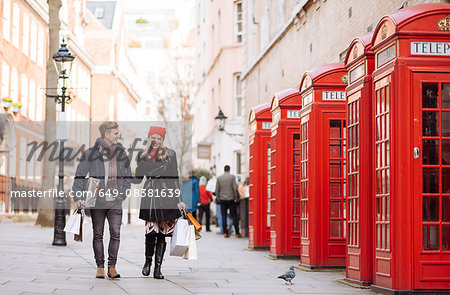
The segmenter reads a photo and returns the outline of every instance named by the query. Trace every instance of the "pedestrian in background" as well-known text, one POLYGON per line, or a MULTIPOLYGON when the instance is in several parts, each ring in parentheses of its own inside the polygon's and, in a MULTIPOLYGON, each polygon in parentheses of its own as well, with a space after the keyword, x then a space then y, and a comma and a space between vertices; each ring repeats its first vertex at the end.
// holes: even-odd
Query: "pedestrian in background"
POLYGON ((230 166, 225 164, 224 169, 224 174, 223 174, 217 178, 215 194, 220 203, 222 219, 222 227, 224 234, 225 239, 230 237, 227 227, 227 218, 228 210, 230 211, 231 219, 232 217, 237 239, 242 237, 239 230, 239 221, 237 215, 237 206, 239 202, 239 196, 237 186, 236 179, 234 175, 230 174, 230 166))
POLYGON ((153 277, 157 279, 164 279, 161 269, 163 259, 166 247, 166 237, 171 237, 177 220, 181 215, 180 210, 185 208, 185 204, 181 200, 181 192, 179 188, 179 182, 176 152, 164 146, 164 142, 166 131, 164 127, 152 126, 148 133, 148 142, 144 151, 138 154, 136 173, 133 183, 140 184, 145 176, 146 178, 143 189, 144 194, 141 199, 139 218, 145 221, 145 262, 141 273, 145 276, 149 276, 153 255, 155 255, 155 264, 153 277))
POLYGON ((192 216, 197 220, 197 210, 200 203, 200 198, 199 181, 195 174, 195 170, 190 172, 190 176, 186 176, 183 182, 182 190, 182 194, 183 200, 186 205, 186 211, 192 214, 192 216))
POLYGON ((76 193, 86 191, 88 184, 87 174, 90 177, 100 179, 99 192, 94 208, 90 208, 93 230, 93 245, 94 255, 97 267, 96 278, 105 278, 104 263, 104 248, 103 239, 105 219, 108 220, 110 239, 108 249, 108 270, 107 275, 111 278, 120 278, 120 274, 116 270, 115 266, 117 261, 118 252, 120 243, 120 231, 122 220, 122 203, 126 198, 126 194, 131 184, 131 174, 130 163, 124 147, 118 141, 120 136, 119 125, 115 122, 104 122, 98 127, 101 135, 96 141, 93 147, 84 152, 77 167, 73 187, 74 197, 77 207, 83 206, 85 200, 78 196, 86 194, 78 194, 76 193))
POLYGON ((249 194, 249 177, 245 177, 247 178, 239 184, 238 189, 239 194, 240 198, 239 208, 240 212, 239 216, 241 229, 245 237, 248 237, 248 218, 249 206, 248 202, 249 194))
POLYGON ((210 202, 213 200, 213 196, 211 192, 206 189, 206 185, 207 181, 205 176, 201 176, 199 182, 200 197, 199 212, 199 218, 198 220, 201 225, 203 217, 203 213, 205 213, 206 217, 206 222, 205 220, 206 227, 206 231, 210 233, 210 202))

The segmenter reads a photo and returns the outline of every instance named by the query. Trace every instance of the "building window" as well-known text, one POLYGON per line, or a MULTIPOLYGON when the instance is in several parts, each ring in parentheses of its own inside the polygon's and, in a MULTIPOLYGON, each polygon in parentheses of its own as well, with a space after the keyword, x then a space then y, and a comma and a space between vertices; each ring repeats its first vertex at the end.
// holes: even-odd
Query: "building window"
POLYGON ((5 40, 10 41, 10 37, 11 13, 11 1, 9 0, 4 0, 3 3, 3 37, 5 40))
POLYGON ((35 22, 33 20, 31 26, 30 45, 30 56, 31 60, 35 62, 37 61, 36 57, 37 51, 37 26, 35 22))
POLYGON ((21 88, 21 97, 20 101, 22 105, 21 109, 21 113, 24 117, 28 117, 27 110, 28 112, 28 78, 24 75, 22 75, 21 88))
POLYGON ((237 43, 241 43, 242 42, 243 30, 243 16, 242 5, 242 1, 236 1, 235 4, 235 39, 237 43))
POLYGON ((23 53, 27 56, 29 56, 29 45, 30 39, 29 35, 30 27, 30 20, 28 14, 24 13, 23 20, 23 27, 22 34, 23 38, 22 45, 22 49, 23 53))
POLYGON ((240 174, 242 173, 241 168, 242 160, 241 156, 241 152, 240 151, 236 151, 235 153, 236 165, 236 174, 240 174))
POLYGON ((97 19, 103 19, 104 17, 104 7, 96 7, 94 11, 94 14, 97 19))
POLYGON ((37 52, 37 62, 39 66, 43 68, 44 66, 44 58, 45 54, 44 45, 44 33, 42 29, 39 29, 38 38, 37 43, 38 41, 37 47, 38 45, 37 52))
POLYGON ((39 84, 37 87, 37 91, 36 108, 36 121, 40 123, 43 119, 43 102, 45 98, 44 96, 42 87, 39 84))
POLYGON ((9 97, 9 86, 10 70, 10 66, 5 62, 3 62, 2 69, 2 75, 1 79, 2 87, 2 98, 7 97, 9 97))
POLYGON ((29 106, 28 104, 29 110, 29 119, 34 121, 35 119, 35 114, 36 96, 36 85, 34 80, 32 79, 30 79, 29 88, 29 106))
POLYGON ((235 109, 235 113, 237 117, 242 117, 243 113, 242 100, 242 89, 241 85, 242 83, 240 79, 240 73, 236 74, 235 73, 233 77, 234 83, 234 90, 235 104, 236 102, 235 109))
POLYGON ((19 6, 15 3, 13 6, 13 10, 12 29, 12 44, 17 48, 19 48, 20 33, 19 31, 20 17, 20 13, 19 6))
POLYGON ((19 79, 17 70, 13 67, 11 71, 11 86, 10 97, 11 97, 13 101, 17 101, 19 97, 18 95, 19 91, 19 79))

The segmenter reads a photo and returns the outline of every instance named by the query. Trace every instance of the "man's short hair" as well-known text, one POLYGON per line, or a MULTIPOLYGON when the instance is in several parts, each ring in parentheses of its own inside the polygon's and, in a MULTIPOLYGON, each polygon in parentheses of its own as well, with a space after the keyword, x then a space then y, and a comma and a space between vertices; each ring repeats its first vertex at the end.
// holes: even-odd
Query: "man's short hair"
POLYGON ((103 137, 104 137, 106 133, 113 129, 118 129, 119 126, 117 122, 108 121, 104 121, 99 127, 99 130, 102 138, 103 137))
POLYGON ((224 167, 224 171, 227 172, 231 171, 230 170, 230 166, 229 165, 225 165, 224 167))

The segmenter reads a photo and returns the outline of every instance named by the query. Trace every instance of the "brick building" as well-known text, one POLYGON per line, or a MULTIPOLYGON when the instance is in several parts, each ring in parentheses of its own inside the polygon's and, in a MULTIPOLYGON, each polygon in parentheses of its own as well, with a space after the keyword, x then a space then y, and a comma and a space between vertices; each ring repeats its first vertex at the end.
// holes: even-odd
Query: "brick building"
MULTIPOLYGON (((353 39, 373 30, 379 19, 384 15, 399 9, 403 6, 410 6, 422 3, 449 2, 444 0, 401 0, 361 1, 353 0, 347 1, 325 0, 285 0, 279 1, 251 0, 244 2, 244 28, 243 67, 241 78, 243 85, 243 99, 245 107, 245 114, 249 114, 252 107, 264 103, 269 102, 274 93, 280 90, 298 86, 301 76, 305 71, 324 64, 343 61, 348 46, 353 39)), ((248 173, 248 163, 244 162, 247 158, 248 142, 245 142, 242 149, 243 159, 243 172, 248 173)), ((248 140, 248 125, 245 121, 241 129, 245 132, 244 140, 248 140)))

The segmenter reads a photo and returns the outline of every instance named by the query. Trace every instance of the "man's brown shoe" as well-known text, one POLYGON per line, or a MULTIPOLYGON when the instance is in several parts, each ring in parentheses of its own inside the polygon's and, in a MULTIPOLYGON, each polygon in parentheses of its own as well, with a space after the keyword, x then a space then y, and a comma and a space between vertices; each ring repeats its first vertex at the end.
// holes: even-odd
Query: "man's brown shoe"
POLYGON ((97 268, 96 278, 105 278, 105 275, 104 268, 97 268))
POLYGON ((224 236, 225 238, 229 238, 231 236, 227 233, 225 233, 224 236))
POLYGON ((108 272, 107 274, 109 278, 120 278, 120 274, 118 273, 117 272, 114 266, 110 266, 112 267, 108 267, 108 272))
POLYGON ((236 238, 241 238, 244 236, 241 234, 236 234, 236 238))

